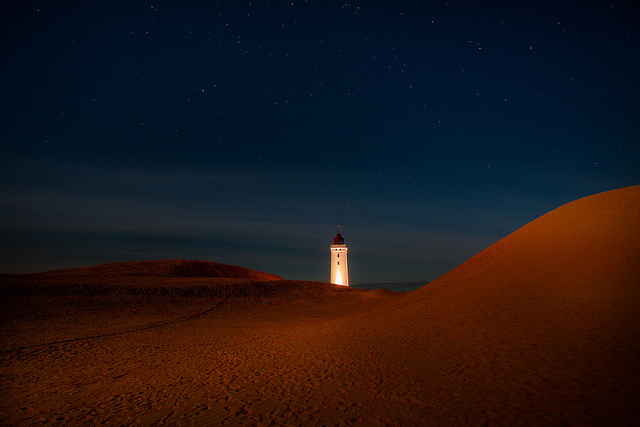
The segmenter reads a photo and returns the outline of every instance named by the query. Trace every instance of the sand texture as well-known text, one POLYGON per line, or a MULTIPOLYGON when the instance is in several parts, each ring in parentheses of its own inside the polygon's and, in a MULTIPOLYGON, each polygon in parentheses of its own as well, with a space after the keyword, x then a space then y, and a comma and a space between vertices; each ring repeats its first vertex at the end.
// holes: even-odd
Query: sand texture
POLYGON ((106 424, 111 425, 536 425, 632 425, 640 421, 640 186, 593 195, 563 206, 526 225, 428 285, 404 295, 381 290, 369 291, 314 282, 280 280, 274 276, 240 276, 232 266, 218 268, 188 261, 114 264, 30 275, 0 275, 2 298, 0 349, 0 423, 4 425, 106 424))

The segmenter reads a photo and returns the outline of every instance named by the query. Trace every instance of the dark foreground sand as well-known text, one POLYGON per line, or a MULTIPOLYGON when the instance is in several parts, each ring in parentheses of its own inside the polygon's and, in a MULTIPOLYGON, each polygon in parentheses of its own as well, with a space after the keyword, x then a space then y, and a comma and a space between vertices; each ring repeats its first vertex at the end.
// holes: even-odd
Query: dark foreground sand
POLYGON ((525 226, 437 280, 405 296, 384 291, 365 291, 312 282, 202 277, 150 277, 143 275, 53 274, 2 277, 2 331, 0 337, 0 422, 5 425, 76 424, 313 425, 440 425, 527 424, 614 425, 638 423, 640 411, 640 186, 587 197, 562 207, 525 226))

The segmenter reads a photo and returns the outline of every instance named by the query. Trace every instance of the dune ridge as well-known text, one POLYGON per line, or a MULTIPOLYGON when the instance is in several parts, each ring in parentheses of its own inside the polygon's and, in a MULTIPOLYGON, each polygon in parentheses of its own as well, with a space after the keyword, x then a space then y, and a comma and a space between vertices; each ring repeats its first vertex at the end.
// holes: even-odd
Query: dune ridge
MULTIPOLYGON (((490 278, 495 283, 526 282, 553 283, 557 286, 567 286, 575 280, 588 287, 592 277, 619 279, 621 284, 630 282, 625 279, 638 270, 640 231, 640 185, 601 193, 580 199, 557 208, 515 231, 435 281, 430 285, 438 286, 444 283, 472 283, 476 277, 482 277, 486 282, 490 278)), ((427 290, 415 292, 416 296, 427 290)))

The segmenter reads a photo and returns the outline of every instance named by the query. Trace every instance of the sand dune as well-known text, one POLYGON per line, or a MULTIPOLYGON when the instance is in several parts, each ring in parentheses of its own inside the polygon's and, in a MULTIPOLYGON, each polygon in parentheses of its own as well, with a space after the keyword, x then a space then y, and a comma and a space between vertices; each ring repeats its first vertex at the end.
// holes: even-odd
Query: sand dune
MULTIPOLYGON (((433 394, 459 408, 467 408, 473 413, 485 413, 490 420, 500 422, 600 424, 637 422, 640 413, 637 408, 640 400, 640 252, 640 187, 636 186, 591 196, 562 206, 516 231, 437 280, 410 294, 388 311, 389 315, 375 321, 392 344, 386 354, 395 361, 404 357, 406 365, 419 377, 428 378, 433 394), (411 340, 410 350, 404 350, 402 343, 411 340)), ((373 328, 371 319, 364 328, 373 328)))
POLYGON ((567 204, 526 225, 442 277, 407 295, 378 291, 368 291, 310 282, 177 277, 179 269, 158 277, 88 272, 60 273, 55 286, 76 291, 40 293, 37 286, 47 280, 23 276, 2 278, 5 301, 2 311, 3 335, 0 356, 0 377, 4 399, 0 404, 0 423, 17 425, 63 423, 239 425, 436 425, 527 424, 618 425, 638 422, 640 393, 640 186, 595 195, 567 204), (30 292, 16 292, 23 285, 30 292))

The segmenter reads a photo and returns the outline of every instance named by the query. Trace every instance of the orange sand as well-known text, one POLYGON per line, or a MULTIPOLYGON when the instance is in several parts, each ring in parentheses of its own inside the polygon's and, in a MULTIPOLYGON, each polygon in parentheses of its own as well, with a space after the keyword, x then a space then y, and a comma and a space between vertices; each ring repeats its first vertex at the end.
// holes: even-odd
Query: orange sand
POLYGON ((405 296, 384 291, 367 291, 312 282, 192 277, 182 278, 161 262, 154 265, 158 278, 139 264, 135 273, 124 274, 114 263, 110 274, 63 273, 2 277, 2 332, 0 343, 0 423, 16 425, 62 423, 240 425, 434 425, 530 424, 612 425, 636 423, 640 417, 640 186, 599 194, 567 204, 521 228, 437 280, 405 296))

